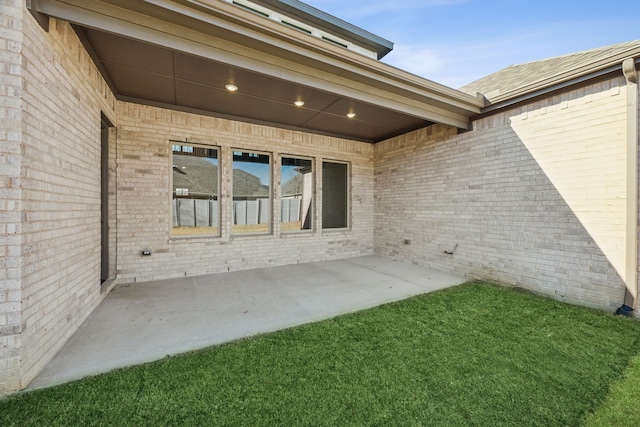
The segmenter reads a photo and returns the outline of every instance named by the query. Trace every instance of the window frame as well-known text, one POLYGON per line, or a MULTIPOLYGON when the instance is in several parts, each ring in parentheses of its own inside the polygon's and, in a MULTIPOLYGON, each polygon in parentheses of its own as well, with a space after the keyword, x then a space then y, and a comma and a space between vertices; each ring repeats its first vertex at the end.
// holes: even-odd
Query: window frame
MULTIPOLYGON (((222 219, 221 215, 222 211, 221 182, 222 177, 221 156, 222 151, 220 146, 189 142, 185 141, 169 140, 171 151, 169 158, 170 179, 169 180, 169 235, 171 239, 186 239, 220 237, 222 229, 222 219), (174 157, 176 154, 174 150, 175 146, 179 146, 192 148, 192 151, 181 151, 189 154, 194 153, 197 148, 216 151, 216 169, 216 185, 215 192, 217 204, 216 211, 216 216, 217 220, 216 225, 209 227, 216 230, 209 233, 205 232, 201 233, 176 233, 174 223, 174 200, 176 200, 174 190, 174 168, 175 164, 174 157)), ((196 225, 191 228, 197 228, 196 225)))
POLYGON ((282 187, 283 183, 282 178, 283 158, 291 159, 311 161, 311 203, 308 215, 310 219, 309 222, 311 228, 296 230, 283 230, 282 211, 280 213, 279 219, 280 231, 281 234, 296 234, 313 233, 316 228, 315 220, 316 218, 317 200, 316 173, 317 175, 316 163, 316 159, 312 157, 302 156, 290 154, 282 154, 279 156, 280 160, 280 178, 279 195, 280 211, 282 208, 282 202, 283 198, 282 187))
POLYGON ((274 154, 270 152, 245 148, 237 148, 231 147, 231 164, 229 169, 231 174, 230 179, 230 217, 229 231, 232 238, 247 236, 264 236, 273 235, 274 223, 274 209, 273 205, 274 201, 274 154), (268 197, 269 202, 268 213, 268 227, 266 231, 234 231, 235 221, 234 211, 235 209, 234 177, 234 166, 236 153, 245 153, 250 155, 267 156, 269 160, 268 165, 269 169, 268 180, 269 184, 268 197))
POLYGON ((323 232, 341 231, 350 230, 352 226, 352 219, 351 215, 352 205, 352 190, 351 186, 352 178, 352 167, 351 162, 347 161, 330 159, 321 159, 322 169, 322 191, 320 192, 320 196, 322 203, 322 208, 320 226, 320 230, 323 232), (324 163, 341 164, 346 166, 346 177, 345 188, 346 192, 345 199, 346 208, 345 217, 345 221, 346 225, 343 227, 331 227, 327 228, 324 226, 325 222, 324 214, 325 204, 325 194, 326 194, 324 182, 325 176, 324 163))

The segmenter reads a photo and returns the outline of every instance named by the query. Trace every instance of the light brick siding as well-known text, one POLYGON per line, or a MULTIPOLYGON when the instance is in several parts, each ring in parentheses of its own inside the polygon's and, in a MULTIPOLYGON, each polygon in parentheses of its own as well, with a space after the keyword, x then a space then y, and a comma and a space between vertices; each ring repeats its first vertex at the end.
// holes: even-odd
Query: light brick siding
POLYGON ((21 0, 3 0, 0 4, 0 392, 19 388, 21 383, 20 372, 20 334, 22 329, 21 296, 22 259, 21 254, 21 201, 22 197, 21 184, 21 167, 22 111, 21 107, 22 79, 22 61, 21 56, 23 39, 22 30, 23 9, 21 0))
POLYGON ((625 104, 624 79, 620 78, 591 86, 475 121, 473 131, 457 135, 455 130, 438 125, 401 136, 375 145, 375 249, 378 254, 473 278, 484 278, 521 286, 565 300, 608 309, 621 306, 624 290, 623 274, 624 270, 626 182, 625 173, 625 104))
MULTIPOLYGON (((125 103, 118 103, 117 155, 118 283, 185 276, 367 255, 373 254, 373 148, 370 144, 196 115, 125 103), (310 233, 287 234, 280 232, 278 221, 273 221, 273 232, 269 235, 231 236, 231 159, 233 149, 256 150, 272 154, 274 184, 279 182, 279 159, 282 154, 314 158, 316 190, 314 231, 310 233), (171 140, 195 143, 220 147, 221 183, 221 237, 170 238, 171 215, 170 204, 171 140), (351 229, 346 231, 324 231, 320 230, 321 194, 321 164, 324 159, 350 162, 351 171, 351 229), (140 256, 143 249, 150 249, 154 255, 148 257, 140 256)), ((280 218, 279 203, 274 203, 274 218, 280 218)), ((279 196, 279 185, 273 185, 275 196, 279 196)))
POLYGON ((4 2, 2 6, 3 33, 12 39, 2 42, 3 65, 10 85, 2 87, 11 110, 2 110, 11 120, 11 132, 1 134, 10 141, 2 144, 3 158, 3 189, 8 197, 2 199, 3 237, 13 244, 2 247, 12 256, 2 259, 12 267, 5 270, 0 292, 0 333, 3 345, 0 351, 0 390, 11 390, 25 386, 54 355, 100 301, 100 115, 102 110, 109 116, 114 117, 115 100, 92 61, 68 23, 51 20, 49 33, 45 33, 26 10, 23 1, 4 2))

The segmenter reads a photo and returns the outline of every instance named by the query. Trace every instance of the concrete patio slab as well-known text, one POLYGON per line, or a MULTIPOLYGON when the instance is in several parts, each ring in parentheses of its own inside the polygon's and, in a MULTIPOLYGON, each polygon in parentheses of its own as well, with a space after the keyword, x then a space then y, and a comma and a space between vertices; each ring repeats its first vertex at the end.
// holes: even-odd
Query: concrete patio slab
POLYGON ((32 382, 27 389, 42 388, 132 365, 148 362, 179 353, 328 318, 460 284, 463 279, 414 265, 371 256, 348 259, 301 264, 117 286, 104 300, 54 358, 32 382))

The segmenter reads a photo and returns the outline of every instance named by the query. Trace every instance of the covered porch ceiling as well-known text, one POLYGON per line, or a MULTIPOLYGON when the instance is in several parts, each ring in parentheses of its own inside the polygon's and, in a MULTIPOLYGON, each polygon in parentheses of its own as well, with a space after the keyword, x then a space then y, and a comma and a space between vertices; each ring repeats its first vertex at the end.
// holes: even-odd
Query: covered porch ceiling
POLYGON ((125 0, 88 1, 84 0, 40 0, 31 2, 30 9, 42 21, 52 17, 70 22, 118 99, 188 112, 374 143, 436 122, 467 130, 470 117, 480 112, 482 100, 405 72, 270 20, 220 0, 144 0, 132 2, 125 0), (234 84, 239 90, 230 93, 225 87, 234 84), (304 106, 295 106, 294 101, 304 101, 304 106), (355 117, 349 118, 347 113, 355 113, 355 117))

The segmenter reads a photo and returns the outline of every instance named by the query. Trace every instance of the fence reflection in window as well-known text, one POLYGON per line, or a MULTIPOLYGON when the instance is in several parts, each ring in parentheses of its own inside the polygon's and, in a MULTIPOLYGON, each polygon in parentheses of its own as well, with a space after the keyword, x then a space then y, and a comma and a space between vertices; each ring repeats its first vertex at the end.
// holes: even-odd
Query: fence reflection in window
POLYGON ((232 234, 253 233, 269 233, 271 229, 271 160, 268 154, 244 151, 233 151, 233 197, 232 234))
POLYGON ((289 232, 307 230, 312 230, 313 206, 313 163, 311 159, 306 159, 287 157, 282 157, 281 162, 281 232, 289 232))
POLYGON ((218 152, 217 148, 202 147, 172 143, 172 216, 173 222, 172 235, 179 236, 219 235, 219 181, 218 152))

